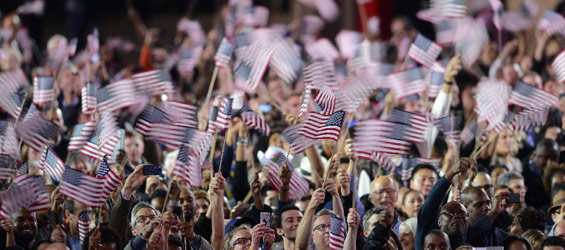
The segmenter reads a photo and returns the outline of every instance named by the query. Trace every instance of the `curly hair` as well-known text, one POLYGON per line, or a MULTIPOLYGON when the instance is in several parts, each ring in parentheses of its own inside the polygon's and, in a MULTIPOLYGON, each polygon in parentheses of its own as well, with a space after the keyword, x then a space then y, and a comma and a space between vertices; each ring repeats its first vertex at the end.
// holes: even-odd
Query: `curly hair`
POLYGON ((526 231, 532 229, 536 229, 542 231, 545 229, 545 218, 543 212, 539 211, 536 209, 532 207, 526 207, 517 214, 515 218, 519 223, 523 230, 526 231))

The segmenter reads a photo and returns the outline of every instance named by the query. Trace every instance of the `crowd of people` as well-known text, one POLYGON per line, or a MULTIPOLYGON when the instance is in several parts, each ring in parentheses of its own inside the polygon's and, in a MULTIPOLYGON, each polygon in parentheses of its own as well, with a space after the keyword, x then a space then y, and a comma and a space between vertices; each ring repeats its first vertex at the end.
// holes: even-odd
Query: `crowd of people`
POLYGON ((565 249, 564 85, 565 59, 559 59, 565 31, 546 28, 565 21, 560 13, 543 26, 547 11, 540 10, 533 1, 524 0, 522 12, 530 12, 529 24, 518 28, 497 14, 496 1, 471 1, 461 17, 435 17, 433 7, 417 16, 436 24, 436 43, 427 46, 408 18, 398 17, 391 21, 391 38, 381 38, 376 19, 362 17, 362 31, 342 31, 334 39, 320 37, 325 21, 334 20, 333 1, 297 1, 319 13, 299 17, 290 24, 270 24, 268 9, 245 0, 227 2, 219 11, 218 20, 206 33, 197 21, 181 18, 174 41, 164 41, 157 28, 147 28, 133 6, 128 3, 128 16, 142 41, 139 45, 121 38, 103 39, 95 30, 88 36, 85 48, 77 50, 76 40, 53 34, 42 51, 18 16, 32 6, 24 6, 12 13, 2 13, 0 60, 0 150, 0 249, 204 249, 349 249, 490 249, 565 249), (145 72, 160 72, 158 80, 142 80, 145 72), (101 202, 92 200, 97 190, 107 191, 101 202), (181 103, 195 110, 171 109, 171 103, 181 103), (452 25, 451 37, 446 37, 440 24, 452 25), (85 181, 90 177, 104 182, 91 188, 85 181), (46 130, 43 120, 56 125, 56 134, 46 130), (116 89, 131 79, 134 83, 131 88, 116 89), (416 70, 422 74, 418 77, 401 75, 416 70), (45 77, 52 79, 51 86, 41 85, 45 77), (135 54, 136 61, 128 61, 124 54, 135 54), (110 175, 115 176, 115 185, 107 186, 110 175), (447 121, 451 129, 441 125, 439 121, 447 121), (90 88, 97 89, 98 94, 90 95, 90 88), (40 180, 33 184, 23 177, 40 180), (35 133, 45 139, 37 143, 35 133), (102 134, 116 135, 106 140, 102 134), (185 129, 179 137, 177 128, 185 129))

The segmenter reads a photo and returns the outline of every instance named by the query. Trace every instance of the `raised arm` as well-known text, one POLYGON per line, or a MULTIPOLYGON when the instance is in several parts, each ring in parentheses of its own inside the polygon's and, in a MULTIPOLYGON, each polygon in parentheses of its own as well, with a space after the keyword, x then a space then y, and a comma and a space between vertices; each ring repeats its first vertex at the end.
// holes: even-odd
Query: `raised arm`
POLYGON ((352 250, 356 250, 356 244, 357 232, 359 221, 360 219, 358 214, 354 208, 350 208, 349 211, 347 218, 348 229, 346 237, 344 244, 344 249, 352 250))
POLYGON ((216 173, 210 184, 210 189, 209 193, 211 196, 211 200, 213 204, 211 208, 213 209, 212 214, 212 229, 211 244, 214 249, 222 249, 224 241, 224 225, 223 202, 223 194, 225 186, 225 180, 221 173, 216 173))
POLYGON ((297 229, 297 235, 295 241, 295 248, 299 250, 305 250, 309 248, 309 241, 312 236, 314 217, 315 211, 318 206, 324 203, 325 197, 325 190, 322 188, 318 188, 313 192, 312 197, 304 213, 304 215, 297 229))

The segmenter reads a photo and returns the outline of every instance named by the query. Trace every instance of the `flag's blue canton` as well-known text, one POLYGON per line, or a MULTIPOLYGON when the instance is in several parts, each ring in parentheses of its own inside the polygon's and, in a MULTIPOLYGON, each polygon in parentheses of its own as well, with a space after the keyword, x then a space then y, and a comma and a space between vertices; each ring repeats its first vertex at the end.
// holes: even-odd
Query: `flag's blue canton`
POLYGON ((5 168, 9 167, 12 160, 11 156, 7 154, 0 154, 0 168, 5 168))
POLYGON ((409 126, 405 124, 397 123, 392 130, 391 135, 392 138, 394 139, 401 140, 405 140, 405 136, 408 134, 409 126))
POLYGON ((395 122, 404 124, 410 126, 410 119, 412 118, 412 114, 409 112, 396 109, 393 109, 392 113, 391 114, 390 119, 395 122))
POLYGON ((237 46, 238 47, 250 45, 250 40, 249 42, 248 34, 246 33, 240 33, 242 34, 235 35, 233 38, 234 41, 237 46))
POLYGON ((70 137, 76 137, 80 136, 82 130, 85 125, 86 124, 79 124, 75 125, 75 126, 73 130, 72 136, 70 137))
POLYGON ((432 41, 428 39, 420 34, 419 33, 414 42, 414 44, 415 46, 425 51, 427 51, 430 46, 432 45, 432 41))
POLYGON ((86 85, 87 92, 89 96, 96 96, 96 85, 94 83, 88 82, 86 85))
POLYGON ((444 73, 442 72, 437 71, 433 71, 431 72, 430 81, 430 85, 435 85, 433 86, 441 85, 443 84, 444 78, 444 73))
POLYGON ((345 112, 340 110, 331 115, 328 120, 326 124, 328 126, 334 126, 341 127, 344 119, 345 113, 345 112))
POLYGON ((458 131, 461 130, 462 122, 461 116, 449 116, 447 117, 443 117, 438 119, 434 121, 434 123, 438 128, 441 131, 445 133, 446 132, 458 131))
POLYGON ((414 68, 409 70, 408 69, 407 75, 409 82, 412 82, 418 80, 423 79, 423 74, 421 68, 414 68))
POLYGON ((251 65, 245 62, 241 62, 238 66, 235 72, 235 75, 247 80, 248 79, 249 79, 251 71, 251 65))
POLYGON ((45 129, 42 129, 38 131, 38 134, 47 139, 51 139, 52 138, 59 133, 59 126, 54 123, 49 121, 46 126, 45 129))
POLYGON ((227 98, 223 106, 222 113, 226 115, 231 116, 232 110, 232 105, 233 99, 231 98, 227 98))
POLYGON ((232 118, 237 116, 241 114, 241 113, 248 112, 254 112, 249 106, 247 103, 243 103, 242 107, 237 111, 232 113, 232 118))
POLYGON ((519 81, 514 90, 516 92, 524 96, 531 96, 533 92, 534 92, 536 88, 521 81, 519 81))
POLYGON ((25 99, 25 93, 20 92, 16 92, 11 95, 11 98, 14 102, 16 106, 20 107, 25 99))
POLYGON ((103 87, 103 88, 98 89, 97 94, 97 101, 98 103, 102 103, 110 99, 111 97, 110 91, 109 91, 107 87, 103 87))
POLYGON ((162 82, 168 81, 168 77, 164 70, 163 69, 159 69, 158 73, 159 75, 159 80, 157 81, 162 82))
POLYGON ((55 153, 48 149, 46 152, 45 161, 48 166, 52 168, 56 168, 56 165, 58 161, 58 158, 55 153))
POLYGON ((155 107, 149 105, 147 106, 146 106, 144 110, 140 116, 139 119, 141 119, 151 123, 154 123, 166 121, 168 118, 167 114, 163 111, 155 107))
POLYGON ((393 71, 394 67, 392 64, 381 63, 377 69, 377 74, 375 75, 388 75, 393 71))
POLYGON ((222 41, 218 49, 218 53, 219 53, 228 57, 232 57, 231 56, 235 48, 231 43, 226 40, 222 40, 222 41))
POLYGON ((29 166, 28 166, 27 162, 18 167, 18 171, 22 173, 27 173, 28 171, 29 166))
POLYGON ((181 162, 186 163, 188 162, 188 158, 189 148, 187 145, 184 144, 180 146, 179 152, 177 157, 177 161, 181 162))
POLYGON ((187 143, 191 142, 197 132, 197 129, 190 127, 186 126, 182 126, 186 129, 183 130, 185 131, 184 136, 182 139, 182 142, 187 143))
POLYGON ((48 76, 50 77, 38 77, 37 80, 38 89, 41 90, 52 90, 54 84, 53 77, 48 76))
POLYGON ((72 185, 75 186, 79 187, 81 184, 82 178, 84 174, 81 171, 72 169, 70 168, 66 168, 64 173, 63 176, 63 181, 72 185))
POLYGON ((79 215, 79 220, 85 221, 89 220, 88 212, 86 211, 82 211, 79 215))
POLYGON ((99 178, 103 178, 110 170, 110 169, 107 162, 107 156, 105 155, 102 160, 97 172, 97 177, 99 178))
POLYGON ((216 121, 217 117, 218 111, 219 108, 217 106, 213 106, 211 109, 209 116, 209 121, 216 121))
POLYGON ((1 136, 5 135, 7 131, 8 123, 9 123, 7 119, 3 119, 5 120, 0 120, 0 136, 1 136))

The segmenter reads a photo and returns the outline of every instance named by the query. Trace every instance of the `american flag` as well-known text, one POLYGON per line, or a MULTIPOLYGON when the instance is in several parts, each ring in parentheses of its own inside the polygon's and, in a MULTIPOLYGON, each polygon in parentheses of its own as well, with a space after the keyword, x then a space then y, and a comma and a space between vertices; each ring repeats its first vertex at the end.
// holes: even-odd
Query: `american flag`
POLYGON ((337 98, 336 103, 336 110, 343 110, 351 113, 356 112, 360 104, 368 98, 374 89, 371 82, 368 77, 364 76, 351 76, 346 78, 344 84, 341 85, 336 93, 337 98))
POLYGON ((565 79, 565 50, 563 50, 557 55, 552 63, 552 67, 555 72, 556 76, 557 79, 559 83, 563 83, 563 82, 565 79))
POLYGON ((17 168, 18 172, 21 174, 27 174, 29 169, 28 163, 26 163, 28 162, 24 163, 17 168))
POLYGON ((231 98, 224 98, 220 106, 215 123, 217 129, 224 130, 228 128, 229 126, 232 114, 232 105, 233 99, 231 98))
POLYGON ((75 125, 72 136, 69 143, 68 150, 70 152, 80 150, 82 154, 91 158, 96 159, 102 159, 103 155, 98 144, 98 136, 96 133, 96 122, 91 121, 84 124, 79 124, 75 125))
POLYGON ((283 165, 287 163, 287 166, 291 172, 291 176, 289 184, 289 192, 290 198, 294 200, 298 200, 308 192, 309 188, 308 182, 298 174, 290 163, 284 155, 278 155, 275 159, 264 166, 268 173, 267 179, 276 190, 280 190, 282 183, 279 177, 279 172, 283 165))
POLYGON ((15 128, 17 136, 23 140, 27 144, 35 150, 40 152, 43 150, 43 146, 47 145, 54 137, 60 133, 61 128, 56 124, 42 117, 41 113, 35 113, 30 116, 26 116, 26 118, 15 128))
POLYGON ((236 79, 235 83, 237 88, 241 89, 249 93, 254 93, 257 88, 262 81, 263 76, 275 51, 267 45, 259 42, 255 42, 250 45, 248 49, 245 57, 239 67, 248 67, 248 69, 243 70, 244 73, 247 72, 248 77, 240 77, 246 74, 240 75, 236 70, 236 79))
POLYGON ((547 107, 537 108, 522 111, 517 115, 514 118, 511 122, 511 126, 513 130, 518 131, 526 131, 532 127, 541 126, 546 124, 549 112, 549 107, 545 106, 547 107))
POLYGON ((298 125, 292 125, 288 127, 283 131, 282 130, 281 134, 289 144, 291 152, 295 154, 298 154, 303 152, 309 147, 316 144, 318 142, 315 140, 311 140, 303 136, 298 133, 300 129, 301 125, 297 124, 298 125))
POLYGON ((339 52, 336 48, 331 42, 331 41, 325 38, 320 38, 315 42, 306 44, 305 49, 307 53, 310 57, 312 61, 323 61, 332 62, 340 57, 339 52))
POLYGON ((78 219, 79 238, 81 243, 82 244, 84 240, 87 236, 89 231, 90 219, 90 217, 88 211, 83 211, 79 214, 78 219))
POLYGON ((13 119, 3 119, 5 120, 0 119, 0 151, 8 154, 15 159, 19 159, 20 157, 19 143, 16 135, 14 126, 15 126, 13 119))
POLYGON ((401 174, 401 178, 403 182, 405 182, 409 180, 411 178, 414 167, 418 164, 417 162, 417 158, 412 158, 404 157, 403 159, 402 157, 401 174))
POLYGON ((329 116, 325 115, 315 112, 309 112, 299 131, 299 134, 313 140, 321 140, 326 139, 336 141, 338 140, 340 134, 341 128, 345 118, 345 112, 340 110, 329 116))
POLYGON ((439 15, 449 18, 458 18, 466 16, 467 7, 466 0, 432 0, 431 4, 431 8, 439 15))
POLYGON ((173 90, 172 84, 169 80, 165 70, 161 69, 153 69, 155 70, 150 70, 136 73, 132 75, 132 80, 135 88, 139 90, 153 95, 157 95, 171 93, 173 90))
POLYGON ((232 55, 235 49, 235 44, 230 41, 226 38, 223 38, 221 42, 214 58, 216 67, 225 68, 227 68, 232 55))
POLYGON ((135 104, 135 89, 132 81, 128 79, 122 79, 124 80, 119 80, 103 87, 97 90, 97 107, 99 111, 115 111, 135 104))
POLYGON ((52 76, 40 76, 34 78, 33 85, 33 101, 36 105, 40 105, 52 102, 55 98, 54 87, 54 81, 52 76))
POLYGON ((256 113, 249 107, 247 103, 243 103, 242 108, 238 110, 235 114, 240 116, 243 122, 249 127, 254 128, 261 132, 263 134, 267 136, 270 135, 271 130, 269 126, 265 120, 260 115, 256 113))
POLYGON ((487 121, 489 125, 489 130, 494 129, 498 131, 504 127, 504 120, 508 112, 508 101, 510 97, 511 91, 510 85, 502 81, 490 80, 482 80, 478 85, 476 89, 476 100, 475 111, 478 115, 478 122, 487 121))
POLYGON ((87 82, 85 86, 81 91, 82 95, 82 112, 87 115, 92 114, 96 111, 97 101, 96 89, 96 85, 92 82, 87 82))
POLYGON ((328 87, 324 87, 320 89, 319 90, 319 91, 315 98, 314 97, 314 102, 317 104, 320 109, 320 113, 324 115, 330 115, 334 113, 335 109, 336 101, 336 97, 332 90, 331 91, 328 87))
POLYGON ((18 90, 23 87, 28 86, 28 81, 22 69, 18 67, 16 69, 0 73, 0 85, 3 89, 4 91, 9 92, 13 92, 18 90))
POLYGON ((22 186, 14 185, 7 191, 0 193, 0 200, 2 200, 2 203, 0 207, 0 216, 4 219, 9 219, 11 215, 19 211, 23 207, 27 206, 33 198, 34 194, 30 186, 22 186))
POLYGON ((193 104, 185 102, 173 100, 167 102, 168 112, 175 124, 187 126, 192 127, 198 127, 198 119, 197 114, 199 107, 193 104))
POLYGON ((396 167, 391 158, 387 155, 377 151, 366 151, 356 150, 355 152, 358 157, 362 159, 370 160, 380 165, 386 169, 388 171, 394 171, 396 167))
POLYGON ((518 106, 528 109, 538 108, 542 108, 548 106, 552 106, 558 102, 558 97, 552 94, 520 81, 516 85, 510 97, 509 102, 518 106))
POLYGON ((426 115, 421 114, 402 110, 398 109, 393 109, 392 114, 391 112, 390 120, 407 125, 415 129, 421 133, 425 133, 428 128, 430 124, 430 118, 426 115))
POLYGON ((501 1, 499 0, 489 0, 490 5, 494 13, 493 14, 493 22, 496 27, 498 30, 502 30, 501 19, 501 17, 504 11, 504 7, 501 1))
POLYGON ((180 147, 173 172, 173 175, 178 177, 184 180, 192 187, 198 187, 202 185, 202 179, 201 168, 199 160, 189 146, 184 144, 180 147))
POLYGON ((299 111, 297 115, 298 118, 302 117, 302 115, 308 111, 310 101, 312 94, 312 85, 308 83, 305 83, 303 94, 302 93, 300 104, 299 111))
POLYGON ((565 18, 561 15, 553 11, 549 10, 545 10, 540 19, 538 25, 538 29, 546 31, 549 35, 553 35, 558 33, 563 35, 564 33, 565 35, 565 18))
POLYGON ((436 169, 440 167, 441 161, 443 159, 439 158, 423 158, 419 157, 414 159, 416 159, 416 164, 425 164, 430 165, 436 168, 436 169))
POLYGON ((354 58, 357 48, 361 42, 363 38, 362 34, 358 32, 350 30, 342 30, 336 35, 335 40, 338 48, 340 52, 342 58, 348 59, 354 58))
POLYGON ((345 226, 345 222, 343 219, 332 213, 331 215, 330 222, 329 242, 329 246, 331 250, 340 250, 344 249, 344 244, 346 232, 345 226))
POLYGON ((478 132, 478 125, 476 120, 474 120, 470 122, 472 123, 466 124, 468 125, 464 127, 460 134, 460 137, 463 145, 466 145, 475 139, 478 132))
POLYGON ((434 63, 427 76, 426 81, 428 85, 428 96, 432 98, 436 98, 443 86, 445 69, 441 64, 436 62, 437 63, 434 63))
POLYGON ((60 192, 70 198, 87 206, 91 207, 95 207, 99 206, 105 202, 106 198, 103 189, 100 188, 104 186, 104 180, 82 173, 81 171, 69 168, 66 168, 63 177, 62 181, 59 186, 60 192))
POLYGON ((281 79, 288 83, 292 83, 298 77, 304 66, 304 63, 301 58, 299 53, 295 50, 293 41, 289 38, 285 39, 277 39, 269 43, 269 47, 274 50, 269 66, 274 70, 281 79))
POLYGON ((462 129, 463 122, 461 116, 456 116, 452 115, 454 116, 448 116, 436 119, 432 122, 446 137, 447 138, 449 138, 455 143, 459 142, 460 138, 460 133, 462 129))
POLYGON ((113 171, 111 169, 108 164, 107 157, 108 156, 104 156, 99 167, 98 168, 97 172, 96 177, 103 180, 104 182, 104 186, 102 187, 104 194, 106 198, 110 196, 110 194, 116 190, 121 183, 123 179, 122 175, 117 174, 113 171))
POLYGON ((194 146, 199 141, 201 137, 205 136, 205 131, 200 131, 195 128, 186 126, 178 125, 167 123, 154 123, 151 130, 147 135, 147 138, 164 145, 170 148, 176 148, 180 147, 182 143, 187 143, 194 146))
POLYGON ((194 47, 190 48, 185 48, 180 50, 179 53, 179 57, 177 65, 177 69, 180 73, 187 74, 193 72, 199 59, 202 52, 202 48, 200 47, 194 47))
POLYGON ((17 119, 20 115, 21 109, 25 101, 26 95, 25 93, 21 92, 2 92, 4 93, 0 93, 0 106, 4 111, 8 113, 13 117, 17 119), (6 95, 3 94, 6 93, 6 95))
POLYGON ((436 39, 439 44, 443 46, 447 46, 453 44, 455 40, 456 28, 456 24, 454 20, 449 19, 445 19, 440 21, 434 25, 436 32, 436 39))
POLYGON ((167 123, 170 121, 170 117, 168 113, 156 107, 149 105, 147 105, 142 112, 138 118, 135 129, 140 133, 145 136, 149 134, 152 128, 153 124, 160 123, 167 123))
POLYGON ((387 121, 375 119, 370 119, 356 123, 354 145, 356 150, 369 152, 376 151, 382 153, 399 155, 406 154, 410 149, 411 142, 409 142, 392 138, 392 134, 397 124, 387 121))
POLYGON ((391 74, 389 77, 389 81, 392 86, 395 93, 397 99, 416 94, 420 93, 426 90, 426 84, 423 73, 421 68, 413 68, 402 72, 391 74))
POLYGON ((62 177, 65 170, 65 166, 63 162, 50 147, 47 147, 41 158, 39 167, 48 173, 50 177, 57 181, 60 181, 62 177))
POLYGON ((98 124, 98 129, 99 133, 98 138, 98 144, 102 153, 106 155, 113 155, 114 150, 120 139, 120 135, 118 130, 119 130, 115 115, 112 113, 107 112, 103 112, 100 117, 100 120, 98 124))
POLYGON ((26 209, 31 212, 35 212, 47 210, 51 207, 49 195, 45 186, 45 184, 41 176, 30 176, 26 174, 22 174, 14 178, 13 183, 18 186, 23 187, 25 186, 31 188, 32 194, 33 192, 33 197, 29 204, 27 204, 26 209))
POLYGON ((311 64, 304 68, 303 73, 303 78, 306 85, 310 84, 313 88, 320 89, 324 87, 327 87, 335 93, 338 88, 338 82, 336 78, 336 72, 334 64, 331 62, 326 62, 318 61, 311 64))
POLYGON ((416 38, 409 48, 408 55, 410 58, 429 68, 431 68, 439 54, 441 53, 442 49, 441 47, 422 35, 423 34, 418 34, 416 38))
POLYGON ((17 174, 17 170, 13 168, 12 164, 13 160, 13 159, 10 155, 6 154, 0 154, 0 179, 4 179, 6 180, 17 174))

